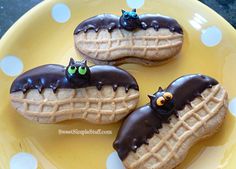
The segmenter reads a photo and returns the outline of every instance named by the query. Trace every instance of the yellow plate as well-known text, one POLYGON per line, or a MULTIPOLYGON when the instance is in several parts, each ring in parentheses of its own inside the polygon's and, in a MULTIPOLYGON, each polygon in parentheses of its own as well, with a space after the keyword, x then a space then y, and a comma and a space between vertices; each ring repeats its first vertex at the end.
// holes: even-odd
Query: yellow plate
POLYGON ((122 169, 115 153, 112 147, 112 143, 117 133, 120 123, 109 125, 92 125, 86 122, 78 120, 64 122, 58 124, 46 125, 34 123, 23 118, 11 107, 9 99, 9 89, 14 77, 22 71, 44 64, 51 63, 67 64, 70 57, 78 58, 75 52, 73 42, 73 31, 79 22, 93 15, 104 13, 112 13, 120 15, 120 9, 124 8, 128 10, 129 6, 140 7, 137 13, 158 13, 176 18, 184 29, 184 46, 178 57, 167 64, 150 68, 132 64, 126 64, 121 67, 131 72, 136 78, 140 85, 141 97, 139 105, 142 105, 148 101, 147 95, 155 92, 159 86, 165 87, 173 80, 179 76, 191 73, 202 73, 214 77, 222 83, 229 93, 231 113, 227 115, 225 122, 219 133, 212 137, 195 145, 188 154, 185 160, 178 168, 199 169, 214 169, 218 168, 231 169, 235 168, 236 160, 236 136, 235 119, 232 114, 236 114, 236 94, 236 81, 235 77, 236 67, 236 32, 227 22, 209 8, 194 0, 145 0, 126 0, 98 0, 94 1, 82 0, 50 0, 41 3, 21 18, 5 35, 0 41, 0 57, 1 61, 0 82, 1 87, 0 94, 0 169, 8 169, 11 163, 12 169, 21 162, 25 162, 32 168, 48 169, 105 169, 107 164, 107 169, 122 169), (82 129, 108 131, 108 133, 101 135, 81 135, 82 129), (59 131, 69 132, 60 135, 59 131), (19 153, 24 151, 30 154, 19 153), (70 130, 75 133, 70 134, 70 130))

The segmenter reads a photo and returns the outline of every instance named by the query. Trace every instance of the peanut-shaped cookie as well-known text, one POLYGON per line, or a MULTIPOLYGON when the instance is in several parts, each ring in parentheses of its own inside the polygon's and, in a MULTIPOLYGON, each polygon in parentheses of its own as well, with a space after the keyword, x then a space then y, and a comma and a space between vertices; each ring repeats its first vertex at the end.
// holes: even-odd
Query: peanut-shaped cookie
POLYGON ((123 11, 121 17, 111 14, 101 14, 88 19, 80 23, 74 31, 74 40, 76 49, 81 55, 97 64, 109 64, 116 65, 124 63, 137 63, 147 65, 154 65, 162 63, 163 61, 176 55, 181 49, 183 42, 183 30, 176 20, 172 18, 155 14, 148 14, 138 15, 135 8, 131 12, 123 11))
POLYGON ((112 123, 118 121, 124 117, 134 109, 138 103, 139 95, 138 85, 133 76, 124 70, 113 66, 100 65, 88 67, 86 61, 81 62, 77 62, 72 59, 67 67, 60 65, 50 64, 41 66, 28 71, 16 78, 12 84, 10 91, 11 101, 16 110, 21 114, 28 119, 43 123, 53 123, 70 119, 84 119, 90 122, 102 124, 107 123, 112 123))
POLYGON ((204 75, 196 74, 183 76, 174 81, 164 90, 160 88, 155 94, 149 95, 150 103, 144 106, 139 108, 129 115, 120 128, 116 139, 113 145, 127 169, 170 169, 175 168, 178 164, 182 162, 191 146, 192 146, 199 140, 215 133, 222 123, 227 112, 227 93, 223 87, 214 79, 204 75))

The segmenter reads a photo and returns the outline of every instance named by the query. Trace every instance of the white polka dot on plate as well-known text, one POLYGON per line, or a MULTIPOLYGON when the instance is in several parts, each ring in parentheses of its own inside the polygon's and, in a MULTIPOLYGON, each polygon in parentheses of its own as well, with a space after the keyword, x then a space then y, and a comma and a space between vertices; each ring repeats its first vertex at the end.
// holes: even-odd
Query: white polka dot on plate
POLYGON ((14 56, 6 56, 1 60, 0 65, 0 66, 2 70, 6 75, 11 76, 16 76, 20 74, 23 70, 23 64, 22 62, 18 57, 14 56))
POLYGON ((122 163, 118 156, 117 152, 112 152, 108 157, 106 163, 106 169, 125 169, 125 168, 122 163))
POLYGON ((209 47, 212 47, 217 45, 221 42, 222 38, 222 34, 221 30, 218 27, 214 26, 210 26, 212 27, 208 27, 207 29, 202 30, 201 36, 201 40, 203 44, 209 47))
POLYGON ((144 5, 144 1, 146 0, 126 0, 127 3, 129 7, 133 9, 134 8, 138 9, 139 8, 143 6, 144 5))
POLYGON ((235 116, 236 116, 236 98, 232 99, 229 103, 228 107, 230 112, 235 116))
POLYGON ((23 152, 21 152, 16 154, 11 158, 10 163, 10 169, 37 169, 38 166, 37 159, 31 154, 23 152))
POLYGON ((66 4, 62 3, 58 3, 56 4, 52 7, 51 14, 52 18, 57 22, 59 23, 63 23, 67 22, 70 18, 71 17, 71 13, 70 9, 66 4))

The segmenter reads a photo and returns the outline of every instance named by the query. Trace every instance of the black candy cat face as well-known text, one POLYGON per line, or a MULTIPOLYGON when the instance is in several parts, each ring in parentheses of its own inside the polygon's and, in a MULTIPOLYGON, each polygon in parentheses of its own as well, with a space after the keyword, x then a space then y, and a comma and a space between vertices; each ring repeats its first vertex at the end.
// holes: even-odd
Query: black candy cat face
POLYGON ((139 27, 141 23, 140 22, 138 14, 136 13, 136 9, 133 9, 133 10, 129 12, 124 10, 122 10, 122 16, 120 18, 120 23, 123 28, 130 31, 135 29, 139 27))
POLYGON ((159 114, 162 118, 167 119, 173 114, 173 111, 175 111, 175 106, 173 98, 173 95, 169 92, 164 91, 162 88, 158 88, 160 89, 153 95, 148 95, 148 96, 150 99, 150 105, 153 110, 159 114))
POLYGON ((87 67, 87 62, 86 60, 81 62, 75 62, 74 59, 71 58, 69 64, 66 68, 66 75, 67 79, 73 83, 82 83, 80 82, 86 81, 90 79, 90 70, 88 66, 87 67))

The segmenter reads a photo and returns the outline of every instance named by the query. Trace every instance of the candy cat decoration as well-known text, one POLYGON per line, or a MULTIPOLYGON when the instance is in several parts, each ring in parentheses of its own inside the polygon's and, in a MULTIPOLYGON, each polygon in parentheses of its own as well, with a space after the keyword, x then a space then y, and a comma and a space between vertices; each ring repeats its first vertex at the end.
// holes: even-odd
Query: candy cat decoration
POLYGON ((121 16, 119 21, 122 28, 126 29, 127 30, 131 31, 140 27, 141 25, 141 24, 138 14, 136 13, 136 9, 134 9, 130 12, 128 12, 124 10, 122 10, 122 16, 121 16))
POLYGON ((172 93, 168 92, 166 92, 160 87, 157 92, 153 95, 148 95, 148 96, 150 99, 150 106, 156 113, 156 114, 161 120, 162 121, 168 122, 169 117, 174 114, 177 116, 177 111, 176 111, 174 102, 172 93))
POLYGON ((65 67, 61 65, 50 64, 41 66, 28 71, 16 78, 12 84, 10 91, 12 104, 18 112, 28 119, 42 123, 53 123, 69 119, 84 119, 93 123, 97 123, 101 124, 106 123, 112 123, 120 120, 133 110, 137 105, 139 96, 138 85, 135 79, 127 72, 117 67, 104 65, 88 67, 87 65, 87 61, 77 62, 70 58, 69 66, 65 67))
POLYGON ((66 69, 65 73, 66 71, 66 76, 69 81, 76 84, 81 83, 81 81, 84 81, 84 83, 88 82, 90 79, 90 73, 91 75, 90 69, 87 65, 87 61, 86 60, 81 62, 75 62, 71 57, 70 61, 69 66, 68 65, 66 69))

